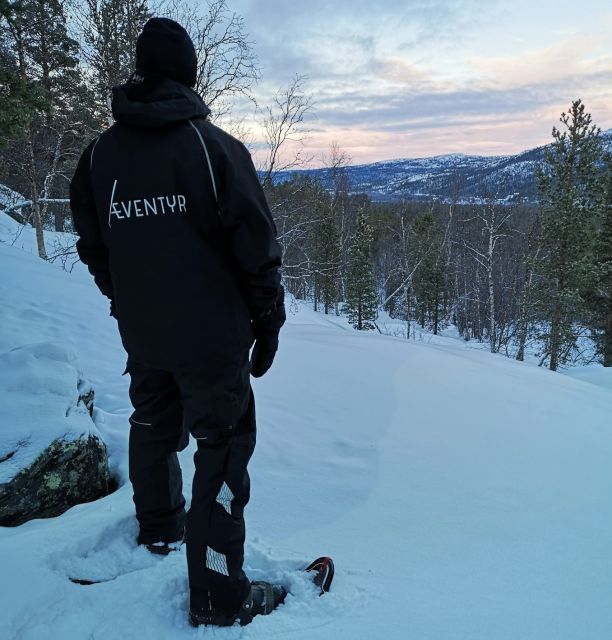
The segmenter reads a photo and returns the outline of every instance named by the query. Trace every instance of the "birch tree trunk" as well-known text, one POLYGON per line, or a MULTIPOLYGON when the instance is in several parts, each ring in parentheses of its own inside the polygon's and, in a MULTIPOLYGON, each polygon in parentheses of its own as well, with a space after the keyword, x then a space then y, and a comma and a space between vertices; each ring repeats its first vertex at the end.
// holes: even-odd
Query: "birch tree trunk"
POLYGON ((495 210, 492 206, 492 211, 489 229, 487 264, 488 292, 489 298, 489 340, 491 353, 497 353, 496 329, 495 318, 495 293, 493 267, 494 250, 495 246, 494 232, 495 226, 495 210))
POLYGON ((36 180, 36 161, 31 131, 28 131, 28 151, 30 187, 31 194, 33 223, 35 229, 37 245, 39 257, 44 260, 48 260, 44 239, 43 221, 39 199, 39 195, 36 180))

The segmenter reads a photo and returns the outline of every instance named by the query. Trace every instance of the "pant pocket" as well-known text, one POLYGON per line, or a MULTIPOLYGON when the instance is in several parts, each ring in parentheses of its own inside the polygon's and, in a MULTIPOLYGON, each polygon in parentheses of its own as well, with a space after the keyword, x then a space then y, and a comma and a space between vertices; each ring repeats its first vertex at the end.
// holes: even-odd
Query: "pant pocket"
POLYGON ((199 444, 212 446, 224 443, 236 434, 241 418, 248 406, 248 389, 217 389, 211 395, 205 411, 195 422, 190 429, 192 436, 197 439, 199 444))

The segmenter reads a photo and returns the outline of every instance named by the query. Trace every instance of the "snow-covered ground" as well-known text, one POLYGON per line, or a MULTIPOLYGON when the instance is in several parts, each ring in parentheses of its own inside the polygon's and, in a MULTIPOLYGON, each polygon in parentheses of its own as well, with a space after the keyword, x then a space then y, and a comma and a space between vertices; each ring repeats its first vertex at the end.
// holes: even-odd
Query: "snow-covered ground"
MULTIPOLYGON (((95 422, 109 445, 113 470, 123 486, 100 501, 75 507, 60 517, 0 530, 0 638, 34 640, 217 638, 221 639, 482 640, 611 640, 612 628, 612 388, 589 382, 590 372, 577 379, 465 347, 459 340, 429 342, 354 332, 341 323, 298 304, 284 331, 278 359, 269 375, 254 383, 258 406, 258 446, 251 467, 253 483, 252 500, 247 510, 248 542, 245 567, 252 578, 270 577, 286 581, 294 592, 277 612, 244 628, 192 630, 187 623, 187 588, 184 552, 160 559, 135 546, 136 527, 127 475, 128 379, 122 375, 125 357, 106 303, 80 263, 71 274, 37 259, 31 230, 24 230, 15 246, 0 243, 0 354, 23 345, 52 343, 78 355, 79 367, 96 390, 95 422), (321 553, 334 556, 338 570, 331 594, 319 599, 298 568, 321 553), (68 581, 72 577, 114 580, 93 586, 79 586, 68 581)), ((12 238, 17 224, 0 213, 0 239, 12 238)), ((188 495, 193 467, 191 448, 181 455, 188 495)), ((2 402, 14 402, 17 413, 20 398, 3 395, 2 402)))
MULTIPOLYGON (((380 310, 376 325, 382 334, 405 339, 408 332, 410 340, 430 344, 445 345, 455 348, 467 348, 490 352, 490 346, 487 340, 481 341, 474 339, 466 341, 461 335, 457 327, 453 325, 442 327, 437 336, 430 330, 422 327, 415 321, 411 321, 409 331, 406 321, 389 316, 386 312, 380 310)), ((612 390, 612 370, 594 362, 597 358, 595 344, 588 334, 588 330, 582 330, 583 335, 578 338, 576 347, 573 351, 567 364, 558 371, 563 374, 585 380, 612 390)), ((544 343, 534 338, 527 341, 525 349, 525 362, 533 366, 541 366, 544 343)), ((518 343, 510 341, 507 348, 502 348, 496 357, 509 357, 514 358, 518 349, 518 343)), ((331 321, 349 328, 347 317, 341 316, 329 316, 331 321)))

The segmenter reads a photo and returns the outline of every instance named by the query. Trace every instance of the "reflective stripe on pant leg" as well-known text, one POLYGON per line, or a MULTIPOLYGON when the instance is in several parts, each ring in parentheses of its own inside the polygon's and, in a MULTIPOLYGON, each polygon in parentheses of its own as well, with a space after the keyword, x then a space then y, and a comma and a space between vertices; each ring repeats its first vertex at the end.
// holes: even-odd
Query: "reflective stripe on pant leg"
POLYGON ((255 445, 254 403, 251 392, 249 398, 249 407, 240 422, 242 435, 231 438, 228 444, 210 447, 198 442, 198 450, 195 457, 196 473, 194 477, 192 506, 188 515, 187 540, 187 550, 192 608, 207 608, 209 599, 215 610, 231 615, 237 611, 248 593, 250 582, 243 572, 245 527, 243 512, 250 496, 250 484, 247 467, 255 445))

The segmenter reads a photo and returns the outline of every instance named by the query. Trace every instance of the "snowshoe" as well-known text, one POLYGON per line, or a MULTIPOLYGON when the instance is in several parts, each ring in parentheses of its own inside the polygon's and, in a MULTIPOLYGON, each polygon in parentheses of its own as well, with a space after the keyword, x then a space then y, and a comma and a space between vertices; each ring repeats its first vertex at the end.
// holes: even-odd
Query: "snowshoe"
POLYGON ((329 591, 333 580, 335 570, 333 561, 331 557, 319 557, 305 568, 305 572, 314 572, 313 581, 316 586, 320 588, 320 596, 329 591))

